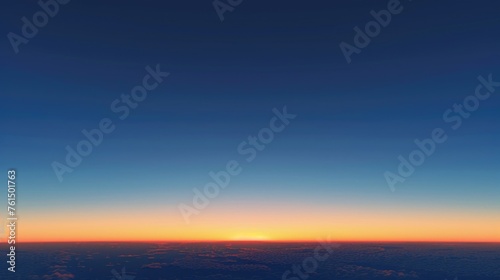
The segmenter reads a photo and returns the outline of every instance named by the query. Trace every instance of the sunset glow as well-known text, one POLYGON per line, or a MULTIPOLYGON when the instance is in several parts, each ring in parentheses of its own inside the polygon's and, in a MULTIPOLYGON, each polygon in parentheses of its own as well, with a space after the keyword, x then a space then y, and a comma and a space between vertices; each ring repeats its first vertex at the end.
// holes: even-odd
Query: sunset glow
POLYGON ((354 209, 350 212, 348 206, 340 207, 327 207, 319 209, 312 206, 300 213, 296 207, 289 208, 290 214, 285 211, 273 212, 271 208, 262 208, 257 211, 244 211, 236 212, 219 207, 207 211, 203 218, 186 226, 175 212, 168 215, 152 214, 148 216, 129 212, 125 208, 121 214, 110 214, 79 213, 70 211, 53 215, 49 218, 42 214, 33 213, 25 217, 21 225, 23 230, 18 239, 23 242, 86 241, 256 241, 312 241, 329 238, 334 241, 410 241, 479 242, 500 242, 500 226, 497 213, 475 212, 454 210, 459 214, 434 211, 432 209, 393 211, 387 209, 383 211, 354 209))

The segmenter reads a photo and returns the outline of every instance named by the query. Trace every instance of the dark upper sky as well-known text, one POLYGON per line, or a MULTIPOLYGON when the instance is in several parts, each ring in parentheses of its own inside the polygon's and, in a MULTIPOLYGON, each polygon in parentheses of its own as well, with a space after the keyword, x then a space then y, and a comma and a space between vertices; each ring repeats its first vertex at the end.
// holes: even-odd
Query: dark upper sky
POLYGON ((265 189, 271 189, 270 200, 301 201, 304 196, 314 205, 323 204, 325 195, 350 197, 358 203, 379 196, 381 201, 393 199, 383 174, 387 171, 396 172, 400 153, 406 157, 415 148, 414 139, 428 138, 435 127, 442 127, 450 138, 399 188, 399 204, 416 200, 415 205, 449 206, 465 209, 487 204, 498 213, 490 197, 498 197, 500 118, 498 89, 455 131, 443 119, 444 112, 474 92, 480 75, 500 80, 499 1, 401 1, 402 11, 358 54, 352 55, 352 63, 347 63, 339 47, 342 40, 353 45, 354 29, 374 20, 369 11, 386 9, 388 1, 244 1, 220 21, 211 1, 72 1, 60 7, 59 12, 15 53, 6 35, 10 32, 21 34, 22 16, 30 18, 41 8, 33 1, 9 1, 3 5, 0 29, 5 38, 0 42, 2 115, 3 124, 1 157, 5 168, 13 166, 23 171, 29 190, 24 194, 33 209, 40 206, 36 196, 52 199, 54 194, 75 199, 75 205, 99 192, 111 200, 118 190, 125 197, 135 197, 134 189, 143 183, 146 191, 165 196, 158 204, 173 210, 180 201, 189 201, 191 188, 208 182, 207 172, 221 168, 228 160, 241 157, 237 152, 238 144, 268 125, 273 108, 286 108, 298 117, 247 167, 232 191, 220 200, 261 196, 265 189), (117 128, 71 173, 64 174, 64 182, 59 183, 51 165, 53 161, 64 162, 66 145, 75 146, 82 138, 81 130, 95 128, 104 117, 112 118, 117 128), (112 102, 141 82, 146 65, 158 65, 172 74, 121 122, 109 108, 112 102), (484 196, 475 196, 479 190, 484 196))

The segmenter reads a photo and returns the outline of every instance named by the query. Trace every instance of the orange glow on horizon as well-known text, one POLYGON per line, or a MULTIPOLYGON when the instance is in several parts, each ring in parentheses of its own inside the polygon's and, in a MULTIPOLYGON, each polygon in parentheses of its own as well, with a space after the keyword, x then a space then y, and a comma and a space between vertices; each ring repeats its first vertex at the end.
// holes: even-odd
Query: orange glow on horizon
MULTIPOLYGON (((306 210, 289 207, 278 212, 276 207, 261 207, 257 210, 245 208, 230 208, 215 205, 198 216, 194 217, 188 226, 177 212, 164 213, 156 209, 149 209, 149 215, 133 212, 126 208, 107 211, 96 210, 85 212, 74 210, 56 213, 25 213, 18 221, 17 242, 196 242, 217 242, 221 241, 246 242, 317 242, 318 239, 325 240, 329 238, 333 242, 500 242, 500 225, 497 213, 443 212, 432 210, 377 210, 310 207, 306 210)), ((0 242, 5 242, 8 232, 6 227, 6 233, 0 242)))

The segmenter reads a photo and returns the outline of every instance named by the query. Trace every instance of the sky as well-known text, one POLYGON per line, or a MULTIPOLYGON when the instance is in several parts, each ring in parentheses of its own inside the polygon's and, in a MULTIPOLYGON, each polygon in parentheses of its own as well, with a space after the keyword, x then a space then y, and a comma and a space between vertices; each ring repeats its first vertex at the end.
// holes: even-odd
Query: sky
MULTIPOLYGON (((244 1, 220 19, 211 1, 73 1, 59 5, 59 9, 27 44, 20 44, 16 53, 6 34, 22 34, 23 16, 31 20, 41 8, 34 2, 10 2, 3 7, 0 29, 5 36, 0 45, 2 127, 0 156, 3 170, 17 169, 18 239, 25 242, 51 241, 250 240, 294 241, 327 238, 344 241, 466 241, 500 242, 499 166, 500 114, 500 88, 484 101, 455 129, 442 115, 475 93, 480 76, 500 82, 499 2, 495 1, 401 1, 402 12, 392 15, 391 22, 347 63, 339 44, 343 42, 353 45, 356 26, 363 28, 374 18, 369 12, 387 9, 388 1, 244 1), (417 147, 414 141, 430 138, 435 128, 442 128, 447 138, 409 177, 390 188, 384 173, 398 174, 399 156, 407 158, 417 147), (81 131, 96 129, 104 118, 112 121, 114 131, 103 134, 102 142, 60 181, 53 168, 54 162, 64 164, 68 145, 74 149, 85 137, 81 131), (224 171, 229 161, 236 161, 241 171, 202 209, 195 209, 187 224, 179 205, 193 206, 194 191, 213 181, 208 172, 224 171), (170 73, 122 120, 111 105, 142 83, 149 67, 170 73), (283 108, 294 116, 251 161, 237 150, 239 145, 266 128, 283 108)), ((2 221, 6 218, 6 191, 1 192, 2 221)))

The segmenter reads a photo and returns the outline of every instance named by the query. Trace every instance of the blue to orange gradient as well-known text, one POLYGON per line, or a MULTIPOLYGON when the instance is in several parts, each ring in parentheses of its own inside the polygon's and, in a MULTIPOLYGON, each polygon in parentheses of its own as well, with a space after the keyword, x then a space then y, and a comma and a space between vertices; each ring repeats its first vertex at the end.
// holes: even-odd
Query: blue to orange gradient
POLYGON ((301 205, 297 204, 261 204, 257 207, 252 203, 221 203, 216 206, 214 201, 214 207, 208 209, 188 226, 184 222, 177 212, 161 206, 144 206, 138 211, 134 211, 127 207, 96 206, 96 208, 83 211, 79 209, 68 209, 63 213, 39 211, 26 217, 21 216, 19 224, 19 240, 24 242, 65 241, 221 241, 225 240, 244 241, 314 241, 318 238, 329 238, 336 241, 433 241, 456 242, 499 242, 500 228, 498 222, 498 214, 482 210, 430 207, 426 209, 381 206, 375 207, 375 204, 354 208, 344 204, 320 206, 316 204, 301 205))
MULTIPOLYGON (((246 1, 221 24, 210 3, 195 10, 191 1, 178 1, 128 4, 118 7, 104 3, 101 10, 74 1, 17 55, 2 56, 0 92, 4 106, 0 156, 4 167, 17 169, 18 242, 89 241, 307 241, 330 237, 334 241, 405 241, 500 242, 500 126, 500 88, 454 131, 447 131, 448 139, 405 181, 391 193, 383 172, 397 168, 399 154, 405 157, 415 148, 414 140, 429 137, 429 132, 443 125, 443 112, 475 91, 478 76, 492 74, 493 80, 500 81, 500 43, 498 9, 471 9, 465 1, 412 5, 348 65, 337 44, 353 37, 352 27, 367 22, 372 1, 359 2, 315 1, 314 6, 298 1, 265 4, 266 13, 262 15, 262 2, 246 1), (201 188, 210 181, 209 172, 223 169, 229 160, 237 160, 243 169, 187 226, 178 210, 178 204, 192 202, 194 188, 201 188), (67 145, 74 147, 82 138, 81 130, 96 128, 102 118, 113 118, 116 128, 60 183, 51 164, 65 158, 67 145), (134 108, 126 120, 117 120, 109 105, 143 80, 145 66, 158 64, 171 75, 134 108), (238 151, 238 145, 268 125, 274 108, 286 107, 296 118, 248 163, 238 151), (135 17, 138 8, 149 16, 135 17), (450 5, 459 16, 448 15, 450 5), (259 18, 249 24, 247 18, 259 18), (344 13, 345 9, 360 13, 344 13)), ((1 35, 17 28, 21 14, 5 15, 1 35)), ((11 52, 10 46, 2 44, 0 54, 11 52)), ((6 210, 5 199, 1 198, 0 207, 6 210)))

